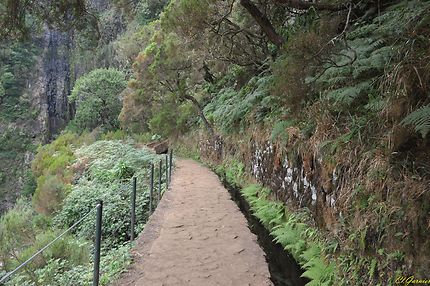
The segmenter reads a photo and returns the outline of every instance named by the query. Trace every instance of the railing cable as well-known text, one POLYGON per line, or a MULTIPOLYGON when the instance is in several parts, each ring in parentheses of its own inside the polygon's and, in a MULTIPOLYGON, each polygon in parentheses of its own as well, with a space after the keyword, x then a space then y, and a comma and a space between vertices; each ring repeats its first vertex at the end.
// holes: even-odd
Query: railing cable
POLYGON ((0 284, 6 283, 8 279, 22 268, 32 261, 32 260, 54 243, 60 239, 66 234, 76 227, 78 225, 86 218, 89 216, 92 211, 98 207, 98 204, 97 206, 90 210, 90 211, 77 221, 70 227, 49 243, 34 254, 24 262, 12 271, 8 273, 0 279, 0 284))

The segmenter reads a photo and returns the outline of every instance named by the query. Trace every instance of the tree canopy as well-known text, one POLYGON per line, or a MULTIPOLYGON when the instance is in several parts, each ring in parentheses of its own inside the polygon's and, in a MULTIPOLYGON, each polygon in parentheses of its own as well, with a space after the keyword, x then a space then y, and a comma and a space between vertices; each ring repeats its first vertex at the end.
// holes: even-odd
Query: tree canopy
POLYGON ((77 80, 68 101, 76 104, 76 113, 74 122, 79 129, 93 129, 99 126, 109 129, 113 129, 118 127, 118 117, 122 106, 120 97, 120 93, 125 89, 126 85, 125 75, 120 71, 113 69, 96 69, 81 77, 77 80))

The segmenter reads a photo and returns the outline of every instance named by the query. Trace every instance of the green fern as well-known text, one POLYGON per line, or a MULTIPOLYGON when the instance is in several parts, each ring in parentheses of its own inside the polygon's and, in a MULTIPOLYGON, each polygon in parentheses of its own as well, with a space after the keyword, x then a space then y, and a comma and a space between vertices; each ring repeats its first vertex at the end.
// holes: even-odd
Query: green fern
POLYGON ((270 136, 271 141, 274 141, 278 139, 282 142, 287 142, 289 138, 288 134, 286 130, 289 127, 293 126, 295 122, 291 120, 287 120, 285 121, 281 121, 276 123, 273 128, 272 130, 271 137, 270 136))
POLYGON ((254 214, 265 226, 270 228, 271 225, 275 225, 281 223, 281 220, 283 216, 283 205, 280 203, 271 202, 267 200, 261 198, 254 201, 254 205, 252 207, 254 214))
POLYGON ((335 266, 332 264, 326 264, 324 260, 320 257, 315 257, 303 266, 306 270, 301 276, 311 279, 311 281, 305 285, 307 286, 318 285, 318 286, 325 285, 332 285, 334 277, 335 270, 335 266))
POLYGON ((412 125, 415 127, 415 131, 421 134, 424 139, 430 131, 430 104, 429 104, 425 106, 423 106, 409 114, 409 115, 402 120, 401 124, 404 126, 408 125, 412 125))
POLYGON ((364 95, 368 95, 370 92, 372 88, 372 81, 370 80, 351 86, 349 86, 331 91, 327 95, 328 98, 333 101, 337 104, 340 105, 347 106, 351 105, 354 101, 364 95))
MULTIPOLYGON (((398 60, 402 46, 398 39, 406 34, 420 24, 420 20, 428 11, 430 4, 426 1, 402 1, 387 10, 379 16, 374 18, 373 22, 369 24, 357 23, 355 27, 347 36, 347 45, 339 52, 333 55, 324 67, 324 71, 322 75, 318 75, 317 79, 311 78, 325 90, 324 95, 326 98, 335 103, 335 107, 349 110, 348 107, 358 99, 364 99, 358 103, 365 105, 368 104, 363 96, 370 93, 375 87, 385 70, 398 60), (399 27, 399 23, 403 23, 399 27)), ((420 129, 427 130, 420 125, 420 129)), ((370 105, 364 108, 369 110, 370 105)))
POLYGON ((310 261, 315 258, 321 255, 321 248, 316 244, 312 244, 307 250, 303 252, 300 256, 304 261, 310 261))
POLYGON ((252 197, 256 197, 258 193, 261 188, 259 185, 255 184, 252 184, 243 189, 241 191, 243 197, 248 200, 252 197))

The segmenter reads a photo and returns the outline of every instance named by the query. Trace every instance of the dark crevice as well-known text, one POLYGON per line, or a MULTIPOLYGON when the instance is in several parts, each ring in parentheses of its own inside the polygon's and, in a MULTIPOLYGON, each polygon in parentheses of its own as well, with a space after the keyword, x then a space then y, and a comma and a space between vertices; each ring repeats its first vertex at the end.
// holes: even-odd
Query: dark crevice
POLYGON ((229 192, 233 201, 236 203, 248 221, 248 226, 252 233, 256 235, 258 239, 258 243, 265 253, 271 277, 270 278, 275 286, 303 286, 310 281, 305 278, 300 277, 304 271, 290 254, 286 251, 283 248, 280 244, 273 241, 273 237, 257 218, 252 215, 249 204, 241 195, 239 188, 228 183, 225 178, 221 178, 225 187, 229 192))

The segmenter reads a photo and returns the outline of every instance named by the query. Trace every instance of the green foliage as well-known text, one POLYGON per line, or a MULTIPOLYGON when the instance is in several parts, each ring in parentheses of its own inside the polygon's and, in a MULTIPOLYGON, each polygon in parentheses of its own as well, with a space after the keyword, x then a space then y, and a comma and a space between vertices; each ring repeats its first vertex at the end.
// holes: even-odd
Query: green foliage
MULTIPOLYGON (((328 248, 318 232, 308 224, 304 222, 308 214, 292 214, 286 208, 284 203, 273 201, 269 196, 272 191, 259 185, 255 184, 245 186, 239 191, 249 204, 253 215, 268 229, 276 242, 281 244, 299 263, 305 271, 302 276, 311 279, 307 285, 333 285, 335 277, 336 269, 334 263, 329 263, 325 260, 324 251, 328 248)), ((243 186, 243 164, 235 161, 222 165, 218 166, 216 172, 224 176, 228 182, 239 186, 243 186)))
POLYGON ((136 9, 135 16, 135 21, 140 25, 145 25, 154 20, 157 18, 169 1, 165 0, 146 0, 144 1, 140 1, 136 9))
POLYGON ((223 88, 214 97, 210 103, 206 106, 204 110, 207 115, 208 119, 214 121, 224 133, 228 134, 234 132, 243 131, 249 126, 251 122, 261 122, 271 116, 275 116, 277 109, 276 103, 272 101, 272 97, 269 93, 269 87, 271 86, 273 78, 270 76, 265 76, 261 77, 254 77, 238 92, 230 87, 223 88))
POLYGON ((5 88, 4 88, 2 80, 0 78, 0 103, 4 102, 3 101, 3 99, 6 93, 5 88))
POLYGON ((19 0, 8 0, 0 2, 0 18, 1 38, 7 40, 21 40, 30 38, 34 33, 43 28, 43 24, 60 29, 66 30, 72 27, 77 30, 86 24, 88 25, 86 19, 94 19, 94 15, 89 16, 86 12, 90 10, 89 4, 84 1, 73 1, 61 0, 53 2, 48 2, 43 5, 36 3, 19 0))
POLYGON ((288 120, 286 121, 281 121, 276 123, 273 128, 272 131, 270 138, 272 141, 279 140, 282 142, 288 142, 289 135, 288 134, 286 130, 289 127, 294 126, 295 122, 292 120, 288 120))
POLYGON ((109 131, 103 134, 102 133, 101 140, 123 140, 127 138, 128 136, 128 134, 124 131, 120 129, 118 129, 114 131, 109 131))
MULTIPOLYGON (((81 286, 86 286, 92 284, 93 274, 93 264, 91 261, 84 264, 74 264, 66 259, 57 258, 48 260, 45 266, 34 271, 34 272, 31 276, 33 280, 29 280, 27 275, 21 272, 14 276, 10 281, 6 283, 7 286, 20 285, 39 285, 62 286, 66 285, 81 286)), ((107 285, 119 277, 119 275, 124 272, 127 267, 131 262, 130 247, 126 245, 102 253, 100 271, 100 285, 107 285)))
POLYGON ((225 168, 225 176, 228 182, 235 183, 233 184, 240 185, 242 178, 245 173, 245 166, 242 162, 235 160, 233 160, 230 164, 228 168, 225 168))
POLYGON ((36 208, 39 212, 47 214, 51 214, 55 212, 61 205, 61 203, 67 195, 70 190, 70 185, 66 182, 65 184, 60 176, 54 175, 43 175, 37 178, 37 187, 34 193, 33 198, 33 202, 36 208))
POLYGON ((0 135, 0 153, 5 152, 9 152, 13 151, 18 152, 23 152, 27 150, 29 148, 30 144, 30 139, 23 132, 16 130, 7 129, 1 134, 0 135))
POLYGON ((34 67, 35 57, 38 53, 38 51, 32 43, 24 41, 22 42, 5 42, 0 45, 0 122, 4 121, 8 122, 20 119, 28 119, 32 117, 32 112, 29 112, 29 99, 26 95, 26 79, 31 77, 32 68, 34 67))
POLYGON ((104 203, 103 236, 100 285, 107 285, 117 278, 131 262, 129 246, 124 244, 129 240, 129 219, 131 188, 131 177, 136 176, 138 184, 137 206, 145 211, 137 211, 137 232, 141 231, 147 219, 148 190, 149 166, 151 162, 158 163, 161 157, 148 150, 134 147, 134 142, 125 143, 121 141, 99 141, 92 143, 93 137, 86 134, 79 136, 66 132, 51 143, 40 148, 33 165, 34 172, 38 180, 38 190, 33 197, 41 205, 42 201, 50 200, 51 204, 43 205, 45 209, 55 209, 56 213, 53 219, 37 213, 27 201, 19 200, 17 205, 0 219, 0 261, 8 272, 55 238, 64 229, 69 227, 89 212, 88 217, 73 231, 47 249, 25 269, 12 278, 6 285, 89 285, 92 280, 92 263, 90 257, 92 243, 94 235, 95 206, 101 198, 104 203), (67 191, 57 189, 66 187, 60 179, 66 178, 65 171, 73 175, 73 185, 69 181, 67 191), (52 198, 59 194, 63 194, 67 197, 52 202, 52 198), (89 145, 76 149, 85 143, 89 145))
MULTIPOLYGON (((57 236, 61 231, 57 229, 53 229, 49 222, 49 219, 34 212, 29 203, 24 200, 18 200, 17 205, 0 218, 0 259, 4 268, 9 271, 16 267, 57 236)), ((22 279, 37 282, 35 277, 30 274, 37 269, 46 267, 48 261, 52 259, 66 259, 70 263, 62 271, 69 269, 73 265, 81 265, 89 262, 89 246, 85 241, 66 235, 63 239, 56 242, 37 259, 30 263, 22 273, 22 279)), ((10 282, 9 285, 18 285, 10 282)))
POLYGON ((36 210, 43 213, 48 214, 52 213, 60 207, 62 201, 70 190, 71 186, 71 182, 73 174, 69 168, 68 168, 75 159, 73 148, 74 144, 80 144, 78 135, 71 133, 64 133, 50 144, 40 147, 32 163, 32 170, 37 182, 37 187, 33 196, 33 200, 36 210))
POLYGON ((275 241, 281 244, 288 252, 292 254, 305 270, 303 276, 312 280, 306 285, 332 285, 334 277, 335 269, 332 264, 328 264, 323 258, 323 253, 316 237, 315 230, 312 230, 309 225, 304 223, 297 217, 287 211, 282 203, 269 200, 266 196, 264 190, 257 186, 251 186, 251 192, 249 187, 243 190, 243 194, 250 204, 253 213, 271 233, 275 241))
MULTIPOLYGON (((30 169, 26 174, 24 184, 22 191, 22 195, 26 197, 31 197, 34 193, 37 187, 37 183, 30 169)), ((1 184, 1 179, 0 182, 1 184)))
POLYGON ((183 134, 187 132, 189 128, 193 123, 192 118, 196 116, 195 108, 189 103, 184 103, 180 105, 177 105, 171 96, 169 101, 169 99, 164 102, 162 106, 162 109, 157 112, 153 116, 149 121, 149 127, 152 132, 160 135, 165 138, 172 135, 179 134, 183 134))
MULTIPOLYGON (((148 181, 148 163, 158 161, 159 156, 152 154, 148 149, 137 149, 128 144, 117 141, 98 141, 93 144, 75 151, 79 159, 77 163, 83 174, 72 188, 70 193, 64 201, 63 206, 55 218, 55 222, 60 226, 69 227, 84 214, 91 211, 100 199, 104 201, 104 223, 103 228, 105 237, 104 242, 105 247, 112 248, 128 240, 130 235, 129 230, 130 225, 129 212, 131 189, 131 177, 135 176, 139 184, 137 198, 137 205, 145 210, 148 202, 148 186, 143 183, 148 181)), ((93 219, 87 219, 78 228, 76 234, 87 239, 92 239, 94 232, 93 219)), ((147 216, 146 212, 137 212, 137 221, 141 223, 146 220, 147 216)), ((95 212, 90 216, 94 218, 95 212)))
POLYGON ((428 5, 415 1, 401 1, 398 5, 394 5, 384 13, 374 18, 372 22, 368 24, 357 23, 356 28, 347 34, 347 44, 338 52, 334 53, 329 62, 322 67, 323 74, 314 79, 324 91, 325 98, 333 104, 334 110, 345 111, 351 111, 351 106, 361 105, 372 111, 378 111, 374 104, 384 102, 380 99, 383 94, 376 91, 382 75, 400 61, 399 55, 403 46, 399 38, 406 38, 409 29, 414 29, 418 22, 413 19, 419 19, 427 13, 428 5))
POLYGON ((430 103, 429 105, 423 106, 419 108, 411 113, 405 118, 402 120, 402 124, 405 125, 413 125, 415 129, 415 131, 421 134, 424 139, 430 131, 430 103))
POLYGON ((126 85, 125 77, 123 73, 114 69, 97 69, 79 78, 76 82, 69 99, 70 102, 75 102, 77 106, 74 122, 80 130, 90 129, 91 130, 99 126, 109 129, 113 129, 119 127, 118 117, 121 110, 121 102, 119 96, 121 92, 125 89, 126 85))

